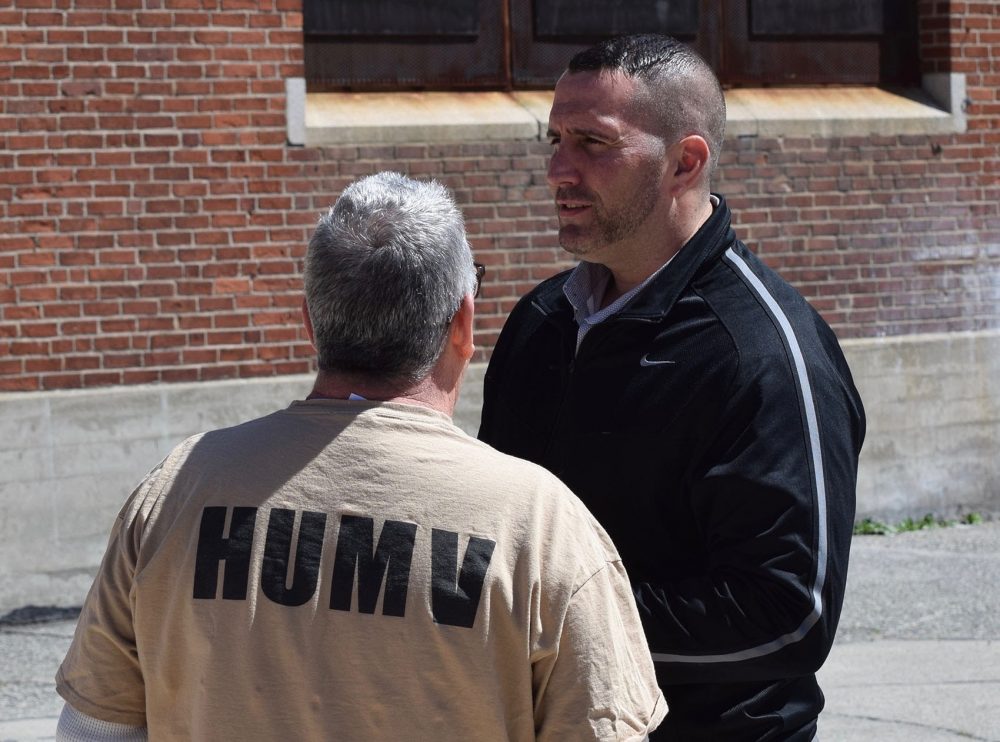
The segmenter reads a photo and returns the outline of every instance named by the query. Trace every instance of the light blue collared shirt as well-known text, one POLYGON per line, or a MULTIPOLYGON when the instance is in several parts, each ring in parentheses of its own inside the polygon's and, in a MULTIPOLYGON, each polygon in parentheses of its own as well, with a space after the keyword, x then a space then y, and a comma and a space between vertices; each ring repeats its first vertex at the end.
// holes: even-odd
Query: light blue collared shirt
POLYGON ((574 318, 578 325, 578 330, 576 347, 578 351, 584 337, 593 327, 619 312, 627 303, 670 263, 672 257, 641 283, 619 297, 601 310, 600 305, 611 278, 611 272, 603 265, 584 262, 580 262, 573 271, 563 287, 563 291, 574 310, 574 318))

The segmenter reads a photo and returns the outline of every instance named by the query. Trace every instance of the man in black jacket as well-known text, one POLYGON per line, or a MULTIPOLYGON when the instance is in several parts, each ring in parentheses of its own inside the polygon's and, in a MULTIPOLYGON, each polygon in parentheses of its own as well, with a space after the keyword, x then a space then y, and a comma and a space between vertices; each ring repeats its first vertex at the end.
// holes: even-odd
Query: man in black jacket
POLYGON ((630 575, 669 712, 654 740, 811 740, 824 700, 814 676, 831 647, 843 600, 854 511, 857 464, 865 427, 862 404, 833 331, 799 294, 736 239, 724 199, 709 192, 724 135, 725 101, 717 79, 702 59, 670 37, 648 35, 612 39, 575 56, 557 85, 548 127, 553 148, 547 176, 558 209, 560 245, 582 260, 577 268, 541 283, 515 307, 499 339, 486 376, 481 439, 504 451, 545 465, 583 499, 616 542, 630 575))

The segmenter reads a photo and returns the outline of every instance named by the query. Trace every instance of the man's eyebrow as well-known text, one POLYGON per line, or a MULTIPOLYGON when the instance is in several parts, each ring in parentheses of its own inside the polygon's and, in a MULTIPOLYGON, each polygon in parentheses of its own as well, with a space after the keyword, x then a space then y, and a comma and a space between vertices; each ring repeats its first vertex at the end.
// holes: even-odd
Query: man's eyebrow
MULTIPOLYGON (((584 127, 571 127, 565 128, 564 133, 570 135, 594 138, 607 141, 617 141, 620 137, 613 136, 607 131, 584 127)), ((548 138, 557 138, 563 136, 549 127, 546 136, 548 138)))

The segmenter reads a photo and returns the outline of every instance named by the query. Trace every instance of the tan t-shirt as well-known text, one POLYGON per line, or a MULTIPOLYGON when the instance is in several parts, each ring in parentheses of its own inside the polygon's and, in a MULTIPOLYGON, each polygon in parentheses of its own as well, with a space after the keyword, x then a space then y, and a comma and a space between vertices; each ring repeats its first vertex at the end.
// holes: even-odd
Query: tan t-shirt
POLYGON ((641 740, 666 713, 624 569, 607 535, 584 507, 556 478, 532 464, 505 456, 459 431, 442 413, 407 405, 312 400, 236 427, 195 436, 177 447, 136 489, 117 519, 102 566, 86 601, 72 646, 57 675, 57 691, 77 710, 102 720, 148 726, 152 739, 641 740))

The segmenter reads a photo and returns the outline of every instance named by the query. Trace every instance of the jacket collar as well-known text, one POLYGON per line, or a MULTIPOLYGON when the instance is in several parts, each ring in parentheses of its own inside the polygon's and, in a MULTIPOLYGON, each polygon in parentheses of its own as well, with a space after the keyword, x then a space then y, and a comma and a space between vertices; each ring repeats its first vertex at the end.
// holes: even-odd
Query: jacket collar
MULTIPOLYGON (((653 278, 618 314, 619 318, 651 321, 660 319, 668 313, 680 295, 704 265, 715 263, 725 250, 735 242, 735 234, 731 227, 731 214, 724 198, 714 193, 719 201, 709 218, 675 256, 668 267, 653 278)), ((572 271, 567 271, 542 284, 533 300, 535 304, 547 314, 560 310, 567 311, 572 315, 572 307, 563 292, 563 286, 572 271)))

